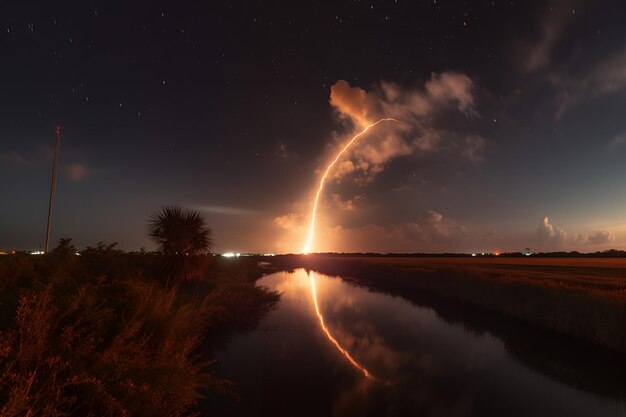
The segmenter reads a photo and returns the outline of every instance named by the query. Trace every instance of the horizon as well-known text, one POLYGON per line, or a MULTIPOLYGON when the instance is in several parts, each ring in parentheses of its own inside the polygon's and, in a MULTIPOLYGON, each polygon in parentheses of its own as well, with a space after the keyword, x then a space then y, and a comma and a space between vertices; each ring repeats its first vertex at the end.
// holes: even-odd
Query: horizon
MULTIPOLYGON (((523 251, 485 251, 463 252, 327 252, 312 252, 308 253, 296 252, 273 253, 234 251, 227 251, 223 252, 211 251, 205 254, 208 256, 218 256, 230 258, 247 257, 303 256, 323 256, 327 255, 340 256, 351 256, 355 255, 359 256, 398 257, 469 257, 484 258, 489 257, 493 258, 514 256, 523 258, 565 255, 577 256, 578 255, 587 257, 593 255, 617 255, 626 257, 626 250, 622 249, 611 248, 607 249, 587 252, 575 251, 542 251, 526 253, 523 251)), ((109 245, 113 244, 112 249, 127 253, 139 253, 143 252, 152 254, 159 253, 157 249, 148 250, 145 246, 138 249, 125 249, 119 248, 118 242, 99 242, 96 246, 88 245, 82 248, 76 247, 77 253, 90 249, 98 249, 99 244, 109 245)), ((45 251, 24 249, 1 249, 0 256, 7 256, 19 254, 35 255, 44 255, 45 251)), ((51 252, 58 245, 51 245, 51 252)), ((70 239, 70 244, 73 244, 72 239, 70 239)))

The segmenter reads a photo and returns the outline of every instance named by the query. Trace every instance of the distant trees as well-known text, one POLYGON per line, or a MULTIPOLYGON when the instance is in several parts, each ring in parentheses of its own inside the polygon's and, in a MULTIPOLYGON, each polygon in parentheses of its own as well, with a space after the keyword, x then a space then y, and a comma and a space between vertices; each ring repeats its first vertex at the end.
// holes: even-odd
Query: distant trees
POLYGON ((198 212, 174 206, 164 207, 158 212, 150 217, 148 224, 148 236, 158 245, 157 250, 163 257, 163 272, 167 281, 189 281, 198 278, 204 271, 207 264, 207 259, 206 255, 210 253, 213 245, 212 232, 206 225, 204 220, 198 212))
POLYGON ((52 252, 53 255, 59 258, 66 259, 71 258, 75 255, 77 251, 73 244, 71 238, 61 238, 56 248, 52 252))

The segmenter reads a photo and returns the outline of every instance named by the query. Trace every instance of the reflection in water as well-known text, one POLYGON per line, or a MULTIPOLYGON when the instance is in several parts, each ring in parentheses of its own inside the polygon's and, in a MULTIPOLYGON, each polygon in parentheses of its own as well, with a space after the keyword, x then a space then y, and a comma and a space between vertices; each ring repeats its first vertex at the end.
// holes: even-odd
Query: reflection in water
POLYGON ((321 327, 326 336, 337 349, 345 356, 347 360, 367 378, 374 381, 377 380, 365 367, 355 360, 352 356, 332 335, 324 323, 324 319, 320 311, 317 298, 317 294, 315 276, 312 270, 309 275, 312 297, 317 316, 321 327))
POLYGON ((255 416, 298 417, 403 417, 408 415, 465 417, 508 416, 626 417, 624 362, 606 361, 597 353, 581 351, 572 343, 549 339, 549 334, 532 332, 514 322, 504 320, 501 327, 489 322, 489 316, 473 316, 469 310, 460 310, 413 294, 409 297, 412 301, 356 286, 342 279, 300 269, 265 276, 258 284, 280 292, 281 300, 278 308, 270 313, 259 328, 236 338, 218 354, 215 374, 236 383, 234 390, 242 397, 239 402, 214 394, 203 405, 204 414, 226 417, 255 416), (377 377, 390 378, 394 384, 375 383, 371 372, 377 377))

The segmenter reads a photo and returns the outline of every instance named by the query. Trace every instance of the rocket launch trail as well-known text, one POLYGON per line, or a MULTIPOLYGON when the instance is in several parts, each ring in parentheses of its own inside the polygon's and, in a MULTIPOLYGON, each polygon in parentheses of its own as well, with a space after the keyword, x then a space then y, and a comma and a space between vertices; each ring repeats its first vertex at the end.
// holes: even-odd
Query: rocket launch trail
POLYGON ((320 180, 316 193, 312 210, 310 224, 307 239, 301 253, 307 254, 311 252, 314 239, 316 220, 317 211, 319 199, 324 187, 326 179, 331 170, 345 152, 371 129, 381 123, 388 122, 392 122, 404 124, 404 123, 393 118, 384 118, 366 126, 363 130, 358 133, 339 151, 335 157, 326 168, 324 173, 320 180))

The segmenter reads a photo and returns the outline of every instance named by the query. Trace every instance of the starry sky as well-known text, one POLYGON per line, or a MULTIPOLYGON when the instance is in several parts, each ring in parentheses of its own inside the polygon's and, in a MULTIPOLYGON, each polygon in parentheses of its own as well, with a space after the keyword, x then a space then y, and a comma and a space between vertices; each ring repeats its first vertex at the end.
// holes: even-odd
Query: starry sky
POLYGON ((71 236, 78 247, 116 241, 125 249, 152 248, 146 234, 147 217, 163 206, 174 204, 200 211, 213 231, 216 251, 297 253, 304 243, 313 196, 322 171, 344 143, 368 124, 384 117, 398 118, 403 124, 384 123, 373 129, 336 164, 322 195, 314 245, 316 251, 420 252, 518 250, 579 250, 584 252, 626 247, 626 56, 625 3, 619 0, 541 1, 372 1, 74 2, 6 1, 0 3, 0 249, 40 249, 44 243, 55 126, 63 128, 58 187, 55 199, 52 241, 71 236))

